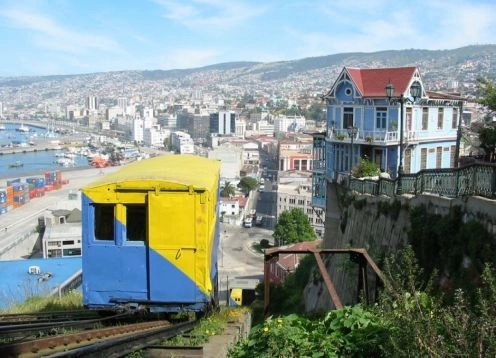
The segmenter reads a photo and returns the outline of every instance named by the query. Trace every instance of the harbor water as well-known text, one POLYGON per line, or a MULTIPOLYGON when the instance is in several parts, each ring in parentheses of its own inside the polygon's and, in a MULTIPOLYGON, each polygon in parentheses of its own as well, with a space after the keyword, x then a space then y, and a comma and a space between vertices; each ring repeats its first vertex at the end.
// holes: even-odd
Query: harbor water
MULTIPOLYGON (((74 168, 82 169, 91 167, 86 156, 81 155, 77 155, 71 158, 72 162, 64 167, 56 161, 63 157, 63 150, 39 150, 35 152, 27 151, 14 154, 4 151, 0 158, 0 178, 11 178, 29 176, 43 175, 45 171, 62 170, 66 170, 74 168)), ((29 147, 31 142, 43 138, 50 138, 57 139, 58 135, 53 133, 48 133, 45 129, 24 125, 24 128, 29 128, 29 131, 23 132, 19 131, 20 124, 10 123, 6 123, 1 120, 0 125, 5 126, 0 128, 0 144, 3 148, 10 147, 15 147, 15 149, 22 149, 22 147, 29 147)))

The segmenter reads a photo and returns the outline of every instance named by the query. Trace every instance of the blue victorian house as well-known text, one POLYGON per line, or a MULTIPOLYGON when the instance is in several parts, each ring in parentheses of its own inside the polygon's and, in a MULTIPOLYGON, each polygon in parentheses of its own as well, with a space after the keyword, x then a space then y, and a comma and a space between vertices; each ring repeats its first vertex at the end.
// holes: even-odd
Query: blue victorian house
POLYGON ((462 102, 460 97, 426 91, 418 68, 414 67, 363 69, 344 67, 330 89, 323 97, 327 105, 327 132, 314 134, 313 151, 313 194, 312 205, 325 209, 327 184, 338 181, 341 177, 350 175, 362 157, 373 162, 394 179, 404 174, 415 173, 423 169, 444 168, 454 167, 459 148, 457 144, 457 131, 462 111, 462 102))

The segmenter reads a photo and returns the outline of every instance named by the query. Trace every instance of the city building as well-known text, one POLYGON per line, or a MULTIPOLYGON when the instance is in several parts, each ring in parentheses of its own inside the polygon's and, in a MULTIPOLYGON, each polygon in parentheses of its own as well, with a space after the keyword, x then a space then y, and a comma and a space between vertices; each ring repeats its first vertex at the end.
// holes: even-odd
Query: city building
POLYGON ((461 97, 427 91, 424 86, 419 69, 415 67, 365 69, 344 67, 329 91, 323 96, 327 104, 327 125, 326 132, 314 134, 313 203, 325 207, 325 193, 326 181, 332 182, 337 180, 338 174, 350 173, 363 157, 373 162, 380 168, 396 178, 399 172, 408 173, 415 173, 423 169, 444 168, 453 167, 456 150, 457 131, 462 105, 461 97))
POLYGON ((216 159, 221 161, 221 170, 220 175, 221 179, 229 181, 238 181, 240 177, 240 172, 242 167, 243 161, 242 149, 233 145, 227 142, 217 147, 212 150, 208 151, 208 159, 216 159))
POLYGON ((312 140, 312 136, 304 134, 290 138, 279 141, 278 156, 278 168, 280 171, 291 170, 312 171, 312 153, 313 147, 312 140))
POLYGON ((72 210, 62 209, 54 210, 52 213, 53 218, 47 222, 42 240, 42 252, 44 258, 80 256, 82 252, 81 235, 81 211, 77 208, 72 210))
POLYGON ((172 133, 171 138, 171 147, 176 153, 183 154, 194 154, 194 143, 190 135, 188 133, 177 131, 172 133))
POLYGON ((325 211, 323 208, 314 208, 312 205, 312 175, 310 172, 290 171, 286 171, 278 173, 277 200, 277 211, 276 216, 278 220, 282 212, 297 208, 302 210, 307 215, 309 223, 314 229, 317 236, 322 237, 324 235, 325 211))
POLYGON ((305 127, 306 123, 305 117, 301 116, 285 116, 281 115, 275 117, 273 121, 274 125, 274 131, 276 134, 282 132, 282 133, 291 132, 297 132, 305 127))
POLYGON ((216 133, 214 134, 224 135, 235 134, 236 130, 236 121, 237 117, 236 112, 232 111, 221 110, 217 112, 210 114, 210 133, 216 133))
POLYGON ((93 111, 98 110, 98 97, 90 95, 86 99, 86 109, 93 111))

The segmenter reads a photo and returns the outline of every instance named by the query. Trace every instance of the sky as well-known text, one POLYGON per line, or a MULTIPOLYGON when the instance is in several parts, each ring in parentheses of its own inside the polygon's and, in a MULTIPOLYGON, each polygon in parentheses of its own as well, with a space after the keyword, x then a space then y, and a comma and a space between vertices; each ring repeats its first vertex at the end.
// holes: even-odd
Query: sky
POLYGON ((387 50, 417 49, 442 50, 478 44, 496 44, 496 0, 277 0, 0 0, 0 77, 76 74, 126 70, 184 69, 236 61, 274 62, 351 52, 373 52, 387 50))

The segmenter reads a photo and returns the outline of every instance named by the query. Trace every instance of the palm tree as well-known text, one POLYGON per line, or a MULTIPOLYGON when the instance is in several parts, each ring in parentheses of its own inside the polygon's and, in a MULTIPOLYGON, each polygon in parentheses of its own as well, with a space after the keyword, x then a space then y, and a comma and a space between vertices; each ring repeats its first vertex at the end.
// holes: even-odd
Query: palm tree
POLYGON ((220 197, 229 197, 235 194, 235 189, 233 185, 228 181, 227 181, 221 189, 220 195, 222 196, 220 197))

